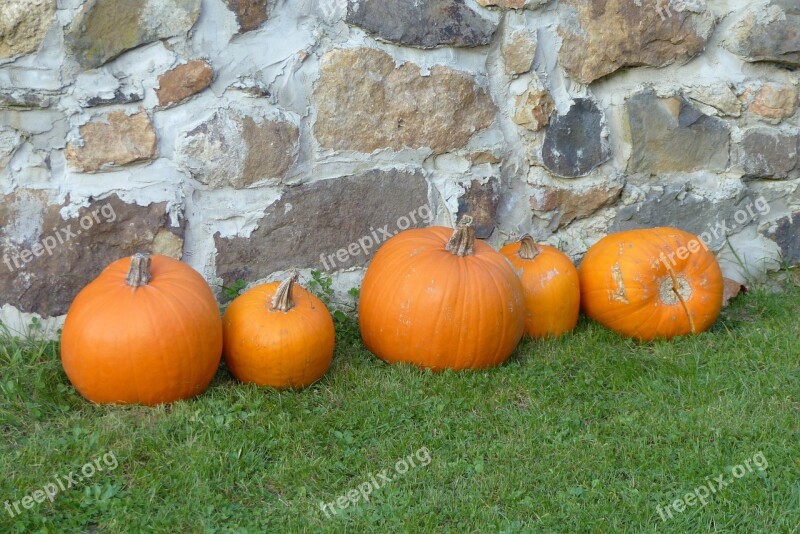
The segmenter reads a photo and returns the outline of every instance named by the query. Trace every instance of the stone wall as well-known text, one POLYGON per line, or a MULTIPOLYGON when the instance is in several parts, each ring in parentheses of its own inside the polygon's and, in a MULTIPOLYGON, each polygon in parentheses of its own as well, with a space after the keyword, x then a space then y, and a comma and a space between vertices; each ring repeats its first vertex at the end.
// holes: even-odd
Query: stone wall
POLYGON ((339 290, 357 285, 376 246, 402 227, 452 223, 467 212, 475 218, 480 236, 499 246, 524 232, 562 248, 576 260, 608 231, 669 224, 703 235, 718 254, 728 277, 742 281, 784 264, 800 264, 800 190, 798 89, 800 82, 800 4, 795 0, 358 0, 4 0, 0 8, 0 212, 0 320, 18 329, 37 317, 55 329, 76 292, 112 260, 143 249, 184 259, 218 289, 241 278, 250 283, 273 278, 292 267, 330 271, 339 290))

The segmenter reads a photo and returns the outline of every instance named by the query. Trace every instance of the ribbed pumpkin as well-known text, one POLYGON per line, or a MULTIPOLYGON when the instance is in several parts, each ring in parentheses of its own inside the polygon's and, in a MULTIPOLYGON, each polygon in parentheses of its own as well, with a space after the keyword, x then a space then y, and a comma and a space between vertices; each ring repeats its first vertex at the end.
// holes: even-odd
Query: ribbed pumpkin
POLYGON ((506 245, 499 251, 509 260, 520 277, 525 293, 526 315, 525 328, 528 335, 535 338, 561 335, 574 329, 577 325, 580 309, 580 286, 577 270, 571 260, 558 249, 545 245, 537 245, 531 236, 525 235, 517 242, 506 245))
POLYGON ((138 254, 112 263, 92 282, 81 291, 69 308, 61 339, 61 360, 69 380, 84 397, 95 403, 137 404, 154 405, 192 397, 203 392, 213 379, 220 361, 222 349, 222 325, 218 305, 207 283, 196 271, 179 261, 159 255, 138 254))
POLYGON ((233 301, 226 311, 223 319, 224 331, 224 357, 230 371, 235 377, 243 382, 283 389, 288 388, 298 389, 311 385, 322 377, 330 366, 334 352, 335 332, 332 319, 324 303, 315 296, 296 284, 298 274, 294 273, 282 283, 276 282, 260 285, 251 289, 233 301))
POLYGON ((368 350, 389 363, 405 362, 433 370, 483 368, 501 364, 512 354, 524 332, 524 303, 521 283, 506 259, 482 241, 476 241, 470 218, 466 217, 456 230, 440 227, 407 230, 391 238, 379 250, 367 270, 360 293, 359 320, 363 340, 368 350))
POLYGON ((604 237, 588 251, 579 267, 582 305, 587 316, 624 335, 642 340, 648 340, 700 333, 710 328, 718 317, 722 306, 723 280, 719 265, 715 257, 695 235, 673 228, 657 228, 621 232, 604 237))

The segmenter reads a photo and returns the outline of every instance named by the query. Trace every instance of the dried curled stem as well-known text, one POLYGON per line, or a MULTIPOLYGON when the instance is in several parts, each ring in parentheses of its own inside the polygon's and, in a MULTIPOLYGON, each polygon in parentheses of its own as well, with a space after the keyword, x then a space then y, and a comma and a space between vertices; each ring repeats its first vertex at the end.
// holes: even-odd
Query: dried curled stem
POLYGON ((458 225, 446 246, 446 250, 458 256, 469 256, 474 254, 475 230, 472 226, 473 220, 471 216, 465 215, 458 225))
POLYGON ((151 257, 149 253, 137 253, 131 257, 131 264, 126 279, 126 284, 131 287, 142 287, 148 285, 152 278, 150 270, 151 270, 151 257))
POLYGON ((278 311, 287 312, 293 308, 295 304, 292 298, 292 288, 299 278, 299 274, 296 270, 291 273, 289 277, 280 284, 273 297, 271 310, 278 311))
POLYGON ((536 258, 541 252, 541 251, 537 246, 533 238, 529 234, 525 234, 519 239, 520 247, 518 253, 520 257, 525 260, 532 260, 536 258))

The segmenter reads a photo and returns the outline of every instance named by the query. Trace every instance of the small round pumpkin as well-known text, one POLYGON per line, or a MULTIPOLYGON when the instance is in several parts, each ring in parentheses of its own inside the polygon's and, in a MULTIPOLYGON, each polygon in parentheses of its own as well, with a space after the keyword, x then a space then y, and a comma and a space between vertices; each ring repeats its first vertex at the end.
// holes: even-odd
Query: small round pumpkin
POLYGON ((200 274, 181 262, 164 256, 137 254, 113 263, 79 293, 69 308, 61 337, 61 358, 63 367, 70 381, 85 398, 96 403, 135 404, 154 405, 192 397, 205 391, 216 373, 222 353, 222 325, 218 305, 210 288, 200 274))
POLYGON ((716 320, 722 308, 723 278, 717 259, 699 238, 689 233, 673 228, 655 228, 620 232, 607 236, 590 248, 579 267, 582 306, 585 312, 590 318, 623 335, 647 341, 657 338, 668 338, 707 331, 716 320))
POLYGON ((242 382, 283 389, 299 389, 310 385, 319 380, 329 369, 334 354, 335 334, 334 326, 330 313, 320 299, 296 284, 298 276, 296 272, 281 283, 275 282, 257 286, 236 298, 227 309, 223 317, 224 337, 224 358, 231 373, 242 382))
POLYGON ((389 239, 379 250, 369 266, 360 291, 359 320, 363 340, 368 350, 388 363, 409 363, 434 370, 484 368, 499 365, 508 359, 518 344, 524 332, 525 309, 521 282, 506 259, 482 241, 476 241, 470 218, 466 217, 456 230, 440 227, 406 230, 389 239))
POLYGON ((577 270, 571 260, 562 252, 556 248, 545 245, 537 245, 531 236, 525 235, 518 242, 507 244, 500 251, 511 263, 521 279, 525 294, 526 314, 525 329, 527 334, 534 338, 542 338, 550 336, 559 336, 574 329, 578 321, 580 309, 580 285, 577 270))

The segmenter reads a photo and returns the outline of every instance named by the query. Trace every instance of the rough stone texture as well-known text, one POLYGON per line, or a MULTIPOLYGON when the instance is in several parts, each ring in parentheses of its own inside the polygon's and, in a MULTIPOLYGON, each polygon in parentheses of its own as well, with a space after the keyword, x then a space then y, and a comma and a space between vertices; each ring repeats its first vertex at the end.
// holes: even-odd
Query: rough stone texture
POLYGON ((213 78, 213 69, 208 63, 202 60, 194 60, 177 67, 158 77, 159 87, 156 92, 160 105, 166 107, 176 104, 202 91, 209 86, 213 78))
POLYGON ((779 245, 783 262, 788 265, 796 265, 800 264, 800 211, 795 211, 789 215, 776 221, 774 228, 763 235, 773 240, 779 245))
POLYGON ((773 0, 768 5, 758 2, 747 8, 739 21, 735 24, 726 40, 726 44, 730 51, 751 62, 766 61, 792 65, 800 65, 800 4, 795 0, 773 0))
POLYGON ((228 8, 235 14, 239 27, 240 32, 246 32, 251 31, 257 28, 269 18, 270 2, 267 0, 224 0, 228 8))
POLYGON ((103 96, 98 96, 83 100, 79 103, 88 108, 117 104, 124 104, 140 102, 144 99, 144 95, 142 91, 137 91, 137 90, 126 92, 121 89, 116 89, 113 94, 107 97, 103 96))
POLYGON ((153 245, 159 233, 166 232, 173 236, 170 240, 182 242, 183 228, 170 227, 166 203, 154 203, 146 207, 124 203, 115 194, 103 200, 93 200, 73 218, 64 221, 60 214, 61 205, 48 205, 46 194, 40 191, 20 190, 3 197, 0 205, 0 305, 11 304, 24 312, 41 314, 46 317, 63 315, 78 292, 113 261, 137 252, 157 252, 153 245))
POLYGON ((593 214, 602 208, 614 204, 619 198, 624 187, 624 180, 612 180, 607 183, 581 188, 553 185, 544 185, 538 188, 530 200, 531 209, 535 212, 547 212, 556 211, 550 226, 552 231, 566 226, 576 220, 585 218, 593 214))
POLYGON ((715 84, 715 85, 692 87, 687 91, 687 95, 696 102, 713 108, 719 114, 726 116, 739 117, 741 114, 743 105, 732 88, 729 84, 715 84))
POLYGON ((134 2, 125 0, 89 0, 67 30, 66 41, 81 66, 85 68, 96 68, 117 57, 124 52, 150 42, 183 34, 190 30, 200 14, 200 0, 148 0, 134 2))
POLYGON ((423 48, 434 48, 442 46, 471 47, 489 44, 496 29, 496 24, 465 5, 464 0, 417 0, 413 2, 406 0, 371 0, 358 2, 348 2, 346 22, 360 27, 381 39, 398 44, 423 48))
POLYGON ((4 88, 0 88, 0 109, 6 108, 27 109, 45 109, 51 107, 57 100, 57 95, 49 92, 37 91, 32 91, 27 88, 23 88, 16 90, 4 88))
POLYGON ((467 215, 473 217, 473 226, 476 232, 476 237, 480 239, 488 239, 494 231, 497 225, 497 210, 500 200, 500 183, 495 177, 483 184, 477 180, 472 180, 465 192, 458 200, 457 220, 461 220, 462 216, 467 215))
POLYGON ((469 154, 468 158, 470 162, 473 166, 478 166, 486 164, 497 164, 501 162, 502 158, 497 154, 491 151, 478 151, 469 154))
POLYGON ((709 247, 716 250, 724 244, 726 234, 741 231, 743 227, 759 218, 759 212, 753 208, 753 199, 747 194, 738 193, 719 199, 711 199, 692 190, 691 183, 671 184, 654 188, 648 192, 645 199, 641 202, 621 207, 609 228, 609 232, 613 232, 632 229, 666 226, 676 227, 683 230, 708 239, 709 247), (737 212, 743 212, 747 217, 747 221, 739 222, 735 218, 737 212), (746 209, 749 205, 753 215, 746 209))
POLYGON ((484 7, 496 7, 504 9, 523 9, 527 8, 529 9, 546 4, 551 0, 477 0, 478 4, 484 7))
POLYGON ((723 171, 728 167, 729 156, 730 129, 726 122, 703 114, 682 97, 658 98, 654 91, 646 90, 629 98, 627 102, 627 116, 632 145, 632 152, 628 167, 629 173, 695 172, 700 170, 723 171))
POLYGON ((184 240, 182 236, 177 234, 174 231, 161 228, 158 232, 155 237, 152 244, 152 253, 166 256, 180 260, 183 255, 184 240))
POLYGON ((555 103, 549 93, 545 89, 541 88, 534 84, 528 88, 525 93, 516 98, 515 113, 513 120, 515 123, 532 131, 537 131, 548 125, 551 117, 555 109, 555 103))
POLYGON ((0 130, 0 172, 2 172, 8 164, 23 140, 22 136, 17 130, 0 130))
POLYGON ((145 97, 145 90, 142 82, 145 77, 148 84, 153 79, 149 76, 132 76, 121 70, 102 69, 81 72, 72 88, 71 95, 81 107, 87 108, 117 104, 125 104, 143 101, 145 97))
POLYGON ((740 98, 747 107, 747 111, 753 113, 777 123, 784 119, 794 115, 798 107, 798 91, 793 85, 773 83, 766 83, 757 89, 747 87, 740 98))
POLYGON ((562 0, 570 12, 563 17, 558 29, 563 41, 560 53, 561 64, 572 79, 588 84, 623 67, 644 66, 662 67, 677 61, 686 61, 702 52, 713 30, 715 16, 706 9, 694 11, 688 4, 682 12, 674 8, 668 14, 666 10, 659 12, 651 2, 635 2, 631 0, 562 0))
POLYGON ((67 146, 65 155, 71 167, 84 172, 95 172, 111 167, 120 166, 136 162, 155 159, 157 155, 157 140, 150 118, 144 110, 130 116, 123 111, 115 111, 103 118, 83 125, 79 129, 83 144, 79 145, 71 143, 67 146))
POLYGON ((523 8, 525 4, 525 0, 477 0, 478 4, 484 7, 494 7, 494 6, 507 9, 519 9, 523 8))
POLYGON ((542 151, 543 163, 550 171, 559 176, 569 178, 584 176, 609 159, 612 154, 607 140, 602 134, 605 127, 604 115, 593 100, 580 98, 574 101, 566 115, 554 115, 546 131, 542 151))
POLYGON ((49 27, 52 22, 56 7, 56 0, 2 0, 0 7, 0 58, 4 58, 36 52, 41 44, 49 27))
POLYGON ((240 112, 221 108, 209 120, 180 135, 176 148, 176 162, 188 170, 197 181, 213 187, 225 187, 244 188, 264 179, 281 177, 297 159, 299 131, 295 124, 279 118, 269 118, 265 115, 254 111, 252 115, 246 115, 240 112))
POLYGON ((746 177, 751 178, 774 179, 785 179, 796 166, 798 161, 798 141, 800 137, 796 133, 791 135, 772 128, 763 127, 751 129, 746 132, 738 149, 738 162, 743 167, 746 177))
POLYGON ((338 50, 325 54, 321 66, 321 76, 315 85, 314 97, 318 105, 318 114, 314 128, 315 136, 324 149, 349 150, 369 153, 384 148, 394 149, 430 147, 434 153, 442 153, 464 146, 474 133, 491 125, 495 118, 497 110, 489 95, 466 74, 438 65, 431 68, 429 76, 422 76, 417 65, 407 62, 397 69, 393 58, 380 50, 362 49, 338 50))
POLYGON ((289 189, 279 201, 268 207, 256 230, 247 238, 242 237, 224 238, 218 233, 214 236, 217 252, 217 274, 227 286, 239 279, 250 281, 260 280, 275 272, 292 268, 312 268, 322 270, 338 270, 366 264, 386 238, 385 232, 394 235, 408 221, 411 227, 427 226, 419 209, 428 205, 428 186, 421 172, 392 171, 371 171, 361 175, 328 180, 289 189), (416 223, 410 222, 410 213, 416 213, 416 223), (359 246, 359 240, 363 242, 367 252, 359 246))
POLYGON ((537 48, 537 40, 536 35, 526 30, 515 30, 510 33, 503 44, 501 49, 501 53, 503 57, 506 73, 510 75, 517 75, 526 73, 531 70, 534 58, 537 48))

